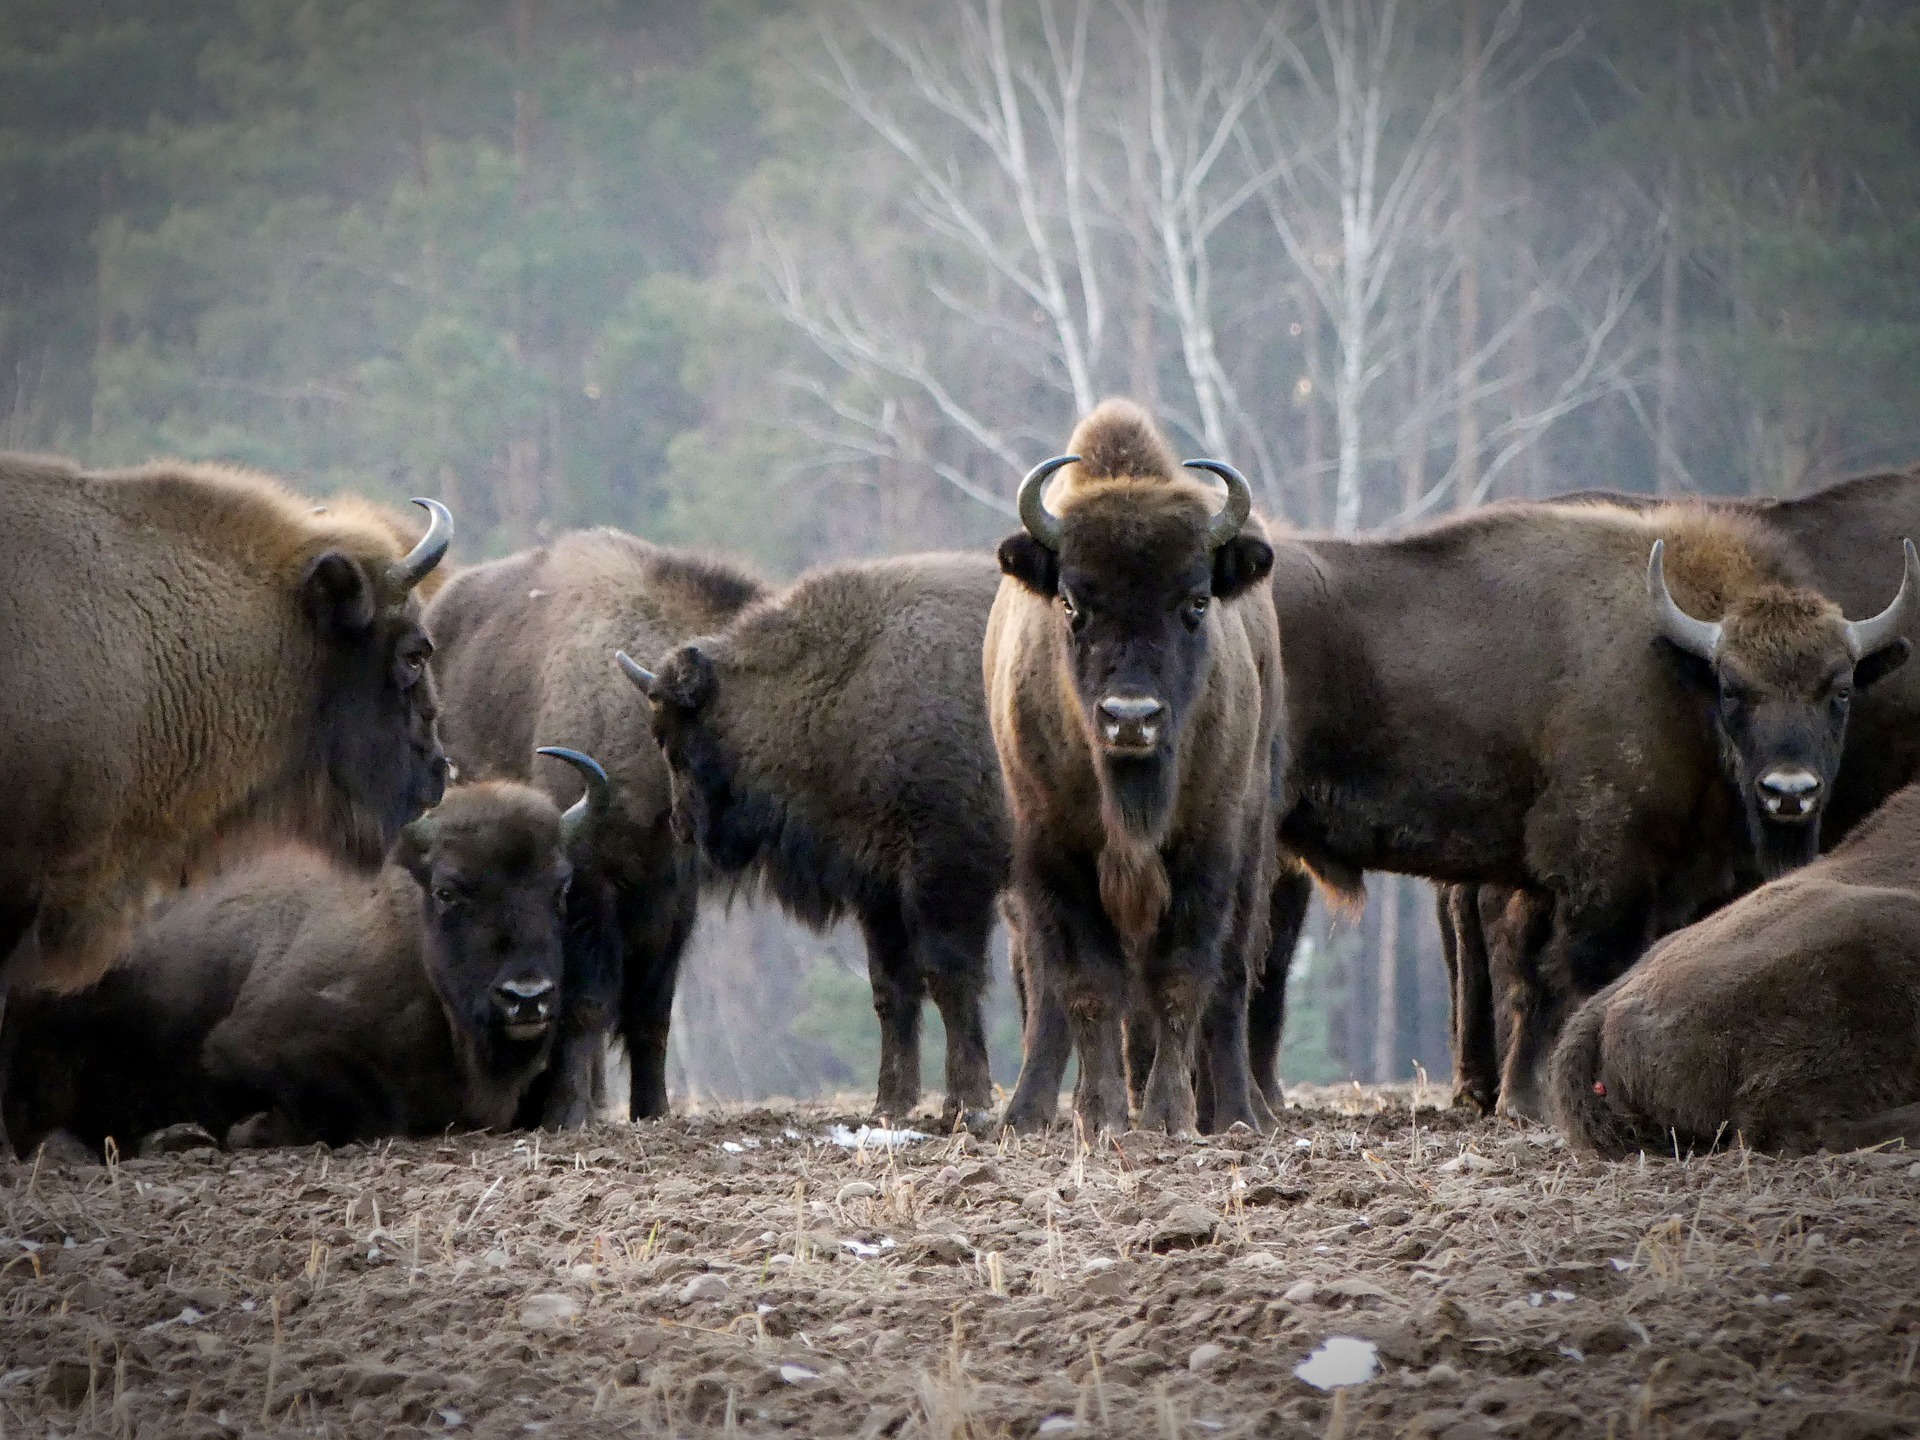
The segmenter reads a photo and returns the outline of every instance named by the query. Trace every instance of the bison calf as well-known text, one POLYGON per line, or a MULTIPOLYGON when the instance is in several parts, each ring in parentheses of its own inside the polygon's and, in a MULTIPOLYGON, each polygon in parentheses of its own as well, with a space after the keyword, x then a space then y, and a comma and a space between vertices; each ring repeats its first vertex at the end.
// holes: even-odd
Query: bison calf
MULTIPOLYGON (((1154 1052, 1141 1104, 1141 1126, 1188 1132, 1197 1121, 1190 1067, 1205 1022, 1215 1124, 1258 1123, 1246 1054, 1247 957, 1262 948, 1272 872, 1271 768, 1281 692, 1278 630, 1266 581, 1273 552, 1252 518, 1247 481, 1219 461, 1189 462, 1226 480, 1226 504, 1216 510, 1208 489, 1184 478, 1150 418, 1130 403, 1109 400, 1080 423, 1071 454, 1042 464, 1024 479, 1018 501, 1024 529, 1000 546, 1001 580, 982 654, 989 712, 1013 827, 1013 903, 1027 966, 1044 995, 1028 997, 1030 1018, 1063 1004, 1081 1069, 1074 1107, 1089 1130, 1125 1128, 1129 1111, 1120 1035, 1131 1003, 1154 1052), (1041 492, 1050 474, 1067 470, 1059 509, 1049 508, 1041 492)), ((1008 1123, 1023 1129, 1050 1121, 1060 1074, 1031 1051, 1007 1113, 1008 1123)))
POLYGON ((1550 1094, 1554 1116, 1576 1144, 1608 1156, 1737 1142, 1787 1152, 1850 1148, 1898 1138, 1920 1145, 1920 786, 1900 791, 1828 855, 1667 938, 1626 975, 1590 999, 1571 1019, 1552 1058, 1550 1094))
POLYGON ((979 653, 1000 572, 987 556, 930 555, 826 567, 745 611, 721 633, 674 649, 655 676, 622 654, 625 670, 652 702, 654 732, 673 771, 675 821, 722 873, 757 876, 792 913, 816 927, 856 914, 866 940, 882 1045, 877 1110, 897 1117, 910 1112, 920 1096, 919 1022, 923 1001, 930 993, 947 1028, 945 1124, 965 1113, 983 1120, 992 1102, 982 1010, 994 902, 1008 875, 1006 820, 980 679, 979 653))

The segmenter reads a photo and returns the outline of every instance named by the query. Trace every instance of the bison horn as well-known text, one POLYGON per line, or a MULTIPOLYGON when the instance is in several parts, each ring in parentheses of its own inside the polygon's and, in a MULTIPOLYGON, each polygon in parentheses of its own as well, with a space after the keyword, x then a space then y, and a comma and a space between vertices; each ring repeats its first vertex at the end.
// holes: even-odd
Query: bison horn
POLYGON ((564 812, 561 818, 561 840, 564 848, 570 849, 602 819, 611 808, 612 794, 610 782, 602 766, 583 752, 559 746, 546 746, 537 748, 536 754, 560 759, 577 769, 586 785, 583 797, 564 812))
POLYGON ((654 699, 658 680, 657 674, 642 666, 624 651, 620 650, 615 652, 614 658, 621 669, 638 689, 650 700, 654 699))
POLYGON ((1062 455, 1046 460, 1029 471, 1021 483, 1018 493, 1018 513, 1027 532, 1038 542, 1050 551, 1058 551, 1062 528, 1060 519, 1046 507, 1042 493, 1046 482, 1055 471, 1080 459, 1078 455, 1062 455))
POLYGON ((453 537, 453 519, 447 508, 436 499, 416 498, 411 502, 428 510, 431 518, 426 533, 407 555, 395 565, 390 573, 394 583, 404 591, 411 591, 443 560, 453 537))
POLYGON ((1885 648, 1900 639, 1909 625, 1917 591, 1916 575, 1920 573, 1920 555, 1911 539, 1902 539, 1904 565, 1902 581, 1896 596, 1886 610, 1867 620, 1846 622, 1846 636, 1851 655, 1856 661, 1885 648))
POLYGON ((1235 538, 1244 526, 1252 511, 1252 493, 1249 483, 1239 471, 1225 462, 1208 459, 1193 459, 1182 462, 1184 467, 1211 473, 1224 480, 1227 486, 1227 499, 1221 510, 1213 517, 1208 534, 1208 547, 1213 550, 1235 538))
POLYGON ((1719 623, 1702 621, 1685 613, 1671 595, 1664 573, 1664 540, 1656 540, 1652 546, 1646 582, 1659 632, 1676 647, 1709 662, 1714 660, 1723 630, 1719 623))

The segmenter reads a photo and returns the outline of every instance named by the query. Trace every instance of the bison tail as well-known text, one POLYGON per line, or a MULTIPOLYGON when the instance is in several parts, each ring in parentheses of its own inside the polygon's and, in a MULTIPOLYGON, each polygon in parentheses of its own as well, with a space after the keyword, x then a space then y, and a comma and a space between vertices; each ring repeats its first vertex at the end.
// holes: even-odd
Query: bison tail
POLYGON ((1623 1107, 1625 1096, 1610 1094, 1602 1074, 1603 1029, 1608 995, 1604 993, 1583 1003, 1568 1023, 1552 1056, 1548 1090, 1553 1119, 1576 1147, 1617 1159, 1641 1148, 1639 1130, 1623 1107))

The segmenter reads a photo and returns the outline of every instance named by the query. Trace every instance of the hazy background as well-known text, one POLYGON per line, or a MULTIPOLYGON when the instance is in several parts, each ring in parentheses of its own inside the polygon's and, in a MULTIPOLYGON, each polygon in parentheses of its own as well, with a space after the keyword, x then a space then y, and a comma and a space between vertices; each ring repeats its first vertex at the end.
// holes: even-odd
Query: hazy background
MULTIPOLYGON (((570 526, 601 522, 747 557, 774 579, 840 557, 990 543, 1006 531, 1021 469, 1060 447, 1077 413, 1112 391, 1148 400, 1186 451, 1226 456, 1250 474, 1268 510, 1301 527, 1385 531, 1484 500, 1581 488, 1786 494, 1920 453, 1920 23, 1913 0, 1304 0, 1280 6, 1186 0, 895 0, 871 6, 755 0, 0 0, 0 443, 117 465, 159 453, 257 463, 316 489, 442 495, 458 513, 460 560, 504 553, 570 526)), ((857 938, 815 937, 743 905, 707 921, 686 969, 673 1055, 675 1090, 716 1099, 869 1085, 878 1045, 857 938)), ((1285 1073, 1296 1080, 1447 1072, 1444 983, 1427 887, 1376 876, 1364 921, 1316 925, 1297 962, 1285 1073)), ((1004 977, 996 993, 995 1078, 1010 1084, 1019 1052, 1004 977)))

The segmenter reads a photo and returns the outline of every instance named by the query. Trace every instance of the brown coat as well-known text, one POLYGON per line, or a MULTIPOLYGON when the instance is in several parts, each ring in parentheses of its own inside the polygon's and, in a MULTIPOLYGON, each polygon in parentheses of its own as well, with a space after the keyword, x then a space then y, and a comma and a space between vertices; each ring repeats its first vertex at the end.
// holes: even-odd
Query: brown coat
POLYGON ((1570 1021, 1553 1057, 1550 1092, 1554 1117, 1577 1145, 1607 1155, 1698 1149, 1734 1143, 1793 1152, 1847 1148, 1898 1138, 1920 1143, 1920 786, 1901 790, 1831 853, 1664 940, 1626 975, 1587 1001, 1570 1021))
MULTIPOLYGON (((85 986, 109 963, 150 882, 175 880, 214 839, 263 824, 371 862, 404 822, 438 798, 444 777, 419 612, 394 526, 359 504, 321 511, 267 477, 229 468, 168 462, 93 474, 56 459, 0 456, 0 568, 7 576, 0 612, 0 788, 9 798, 0 820, 0 926, 38 919, 11 977, 30 988, 85 986)), ((0 934, 0 961, 17 936, 0 934)))

